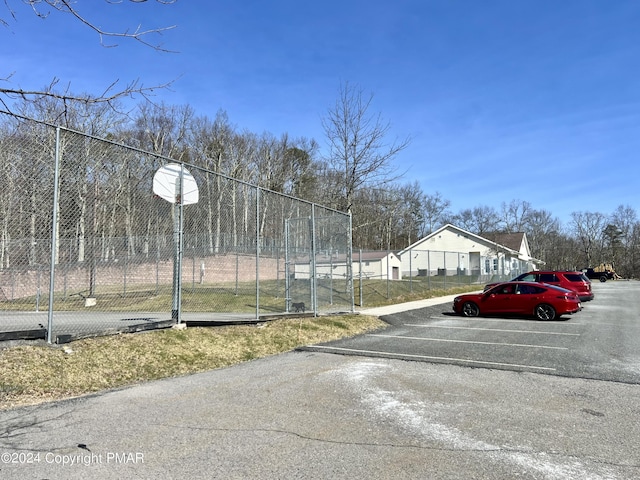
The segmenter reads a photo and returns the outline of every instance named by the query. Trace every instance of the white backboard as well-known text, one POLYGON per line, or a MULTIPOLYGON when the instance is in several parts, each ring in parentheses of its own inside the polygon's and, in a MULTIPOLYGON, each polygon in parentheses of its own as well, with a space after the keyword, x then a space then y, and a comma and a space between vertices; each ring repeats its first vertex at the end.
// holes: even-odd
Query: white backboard
POLYGON ((180 187, 182 182, 182 205, 194 204, 198 202, 199 196, 198 186, 194 178, 186 168, 178 164, 170 163, 160 168, 155 174, 153 180, 153 192, 160 197, 174 204, 180 204, 180 187))

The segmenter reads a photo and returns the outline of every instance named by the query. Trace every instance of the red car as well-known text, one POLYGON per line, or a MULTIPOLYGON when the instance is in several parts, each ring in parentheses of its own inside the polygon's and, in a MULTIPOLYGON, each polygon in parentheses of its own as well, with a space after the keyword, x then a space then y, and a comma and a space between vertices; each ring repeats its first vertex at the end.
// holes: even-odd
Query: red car
POLYGON ((453 304, 453 310, 458 314, 469 317, 475 317, 481 315, 516 315, 533 316, 540 320, 554 320, 562 315, 575 313, 581 310, 581 302, 576 292, 571 290, 551 285, 532 282, 511 281, 497 284, 482 293, 466 294, 455 297, 453 304))
MULTIPOLYGON (((532 271, 520 275, 510 281, 519 281, 544 283, 557 286, 574 291, 577 293, 581 302, 593 300, 594 296, 592 288, 591 282, 582 271, 532 271)), ((485 291, 494 286, 496 284, 489 284, 485 287, 485 291)))

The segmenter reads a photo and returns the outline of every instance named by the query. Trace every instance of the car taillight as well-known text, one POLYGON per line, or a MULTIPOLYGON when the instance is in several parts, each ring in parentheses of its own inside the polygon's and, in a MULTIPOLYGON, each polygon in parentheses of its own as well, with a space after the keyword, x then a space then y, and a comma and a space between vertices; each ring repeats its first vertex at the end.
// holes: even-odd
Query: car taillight
POLYGON ((566 301, 574 301, 578 298, 576 296, 572 295, 561 295, 556 298, 566 301))

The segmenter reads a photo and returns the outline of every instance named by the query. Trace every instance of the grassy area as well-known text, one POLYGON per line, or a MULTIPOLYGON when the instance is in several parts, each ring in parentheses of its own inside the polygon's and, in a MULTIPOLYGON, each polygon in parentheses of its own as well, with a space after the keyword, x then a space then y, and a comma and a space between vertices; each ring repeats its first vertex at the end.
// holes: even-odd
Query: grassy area
MULTIPOLYGON (((375 279, 354 280, 354 299, 356 307, 368 308, 481 289, 482 285, 472 283, 472 278, 468 276, 434 276, 390 281, 375 279)), ((218 312, 253 313, 256 309, 256 282, 245 282, 238 284, 229 283, 184 285, 182 292, 182 312, 218 312)), ((152 284, 128 285, 126 290, 121 286, 99 287, 95 293, 97 304, 94 310, 107 311, 170 311, 172 303, 172 288, 167 285, 159 287, 152 284)), ((317 286, 319 311, 329 304, 350 308, 351 300, 344 282, 318 279, 317 286)), ((284 281, 261 281, 260 286, 260 308, 263 313, 285 312, 284 281)), ((0 310, 33 310, 37 302, 42 310, 48 308, 48 295, 44 294, 38 300, 33 296, 10 300, 0 301, 0 310)), ((54 311, 86 311, 83 295, 75 293, 54 298, 54 311)), ((294 301, 305 301, 309 306, 310 288, 309 281, 297 280, 291 284, 289 294, 294 301)))
POLYGON ((354 287, 355 293, 354 297, 356 306, 361 306, 368 308, 438 297, 473 291, 482 290, 483 285, 471 283, 470 277, 460 276, 461 277, 418 277, 411 280, 392 281, 376 280, 364 280, 360 288, 360 281, 354 280, 354 287))
POLYGON ((62 346, 51 346, 44 344, 24 345, 0 349, 0 409, 61 399, 157 379, 194 373, 228 366, 246 361, 293 350, 298 346, 319 343, 383 328, 385 324, 377 318, 363 315, 346 315, 278 320, 254 326, 236 326, 209 328, 169 329, 136 334, 126 334, 81 340, 62 346))
MULTIPOLYGON (((36 343, 0 349, 0 409, 71 397, 156 379, 188 374, 232 365, 241 362, 289 351, 301 345, 313 344, 356 335, 384 327, 384 323, 377 318, 364 315, 340 315, 278 320, 254 326, 236 326, 179 330, 172 329, 79 340, 62 347, 36 343)), ((362 295, 360 295, 360 282, 356 282, 356 307, 361 303, 367 308, 459 293, 478 289, 479 285, 445 283, 445 279, 433 279, 426 281, 393 281, 367 280, 362 282, 362 295)), ((205 286, 183 293, 184 311, 242 311, 245 306, 255 303, 255 292, 245 288, 245 292, 222 286, 205 286)), ((158 311, 171 304, 171 291, 140 290, 123 296, 113 292, 105 292, 102 304, 98 296, 100 310, 158 311)), ((260 304, 278 311, 283 301, 282 297, 266 295, 270 286, 276 291, 277 284, 265 285, 260 304)), ((57 301, 53 310, 86 310, 82 297, 57 301)), ((10 305, 15 308, 26 307, 32 299, 25 302, 2 302, 1 309, 10 305)))

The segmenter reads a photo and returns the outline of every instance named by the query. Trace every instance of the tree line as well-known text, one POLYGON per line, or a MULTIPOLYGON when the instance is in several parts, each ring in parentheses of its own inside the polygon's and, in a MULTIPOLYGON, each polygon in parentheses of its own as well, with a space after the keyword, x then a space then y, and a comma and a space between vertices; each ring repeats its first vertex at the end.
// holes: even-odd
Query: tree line
MULTIPOLYGON (((621 205, 612 212, 575 211, 564 225, 549 211, 536 209, 525 200, 515 199, 497 206, 481 205, 453 212, 448 201, 438 192, 424 192, 419 184, 404 181, 394 167, 394 159, 410 142, 409 138, 388 141, 389 124, 370 111, 373 97, 350 83, 341 84, 335 103, 322 120, 328 151, 323 153, 316 139, 250 132, 233 125, 224 111, 217 112, 214 118, 196 115, 191 107, 152 103, 150 93, 169 84, 144 87, 137 79, 120 88, 116 80, 98 95, 73 93, 69 86, 60 91, 60 80, 54 77, 48 86, 33 89, 10 86, 11 72, 3 72, 0 88, 0 105, 6 110, 118 142, 181 161, 190 162, 251 184, 351 213, 353 217, 353 248, 395 250, 402 249, 448 222, 479 235, 495 232, 526 232, 533 257, 546 262, 548 269, 578 268, 606 263, 614 264, 618 273, 632 278, 637 270, 640 233, 637 212, 630 205, 621 205), (122 109, 121 100, 139 97, 145 99, 131 115, 122 109)), ((38 226, 39 199, 26 185, 37 186, 35 180, 47 176, 36 164, 27 164, 22 171, 10 153, 3 152, 0 162, 4 190, 0 199, 3 243, 9 240, 7 211, 32 212, 15 236, 30 232, 33 238, 38 226), (11 197, 8 192, 15 190, 31 191, 30 197, 11 197)), ((94 19, 83 16, 72 3, 53 0, 24 0, 25 11, 45 19, 51 11, 67 17, 69 22, 79 22, 105 46, 115 46, 120 41, 138 42, 156 51, 171 51, 154 41, 163 32, 176 26, 170 25, 145 30, 129 29, 122 31, 100 28, 94 19)), ((5 14, 0 16, 0 25, 8 26, 19 18, 18 12, 7 4, 5 14)), ((128 167, 125 174, 117 177, 140 183, 140 173, 128 167)), ((119 180, 116 192, 140 187, 119 180)), ((157 0, 158 4, 170 9, 175 0, 157 0)), ((151 2, 130 0, 138 8, 148 7, 151 2)), ((77 186, 76 198, 86 196, 85 186, 77 186)), ((107 2, 109 8, 121 8, 121 2, 107 2)), ((115 163, 109 166, 114 172, 122 167, 115 163)), ((7 135, 9 128, 3 125, 1 134, 7 135)), ((217 186, 208 185, 213 193, 217 186)), ((132 208, 125 203, 120 209, 132 208)))
MULTIPOLYGON (((621 205, 613 212, 572 212, 570 221, 564 225, 549 211, 536 209, 527 201, 516 199, 497 206, 478 206, 453 212, 449 201, 438 192, 424 192, 418 182, 404 182, 392 167, 395 155, 407 141, 382 150, 368 139, 357 148, 375 145, 358 157, 323 155, 318 141, 310 138, 291 138, 287 134, 253 133, 233 125, 225 111, 218 111, 214 118, 197 115, 191 107, 143 103, 129 116, 103 104, 77 104, 74 108, 53 98, 42 98, 37 101, 24 102, 17 108, 22 116, 44 121, 60 123, 69 128, 148 152, 188 163, 275 192, 298 198, 352 214, 354 249, 399 251, 445 224, 450 223, 478 235, 500 232, 526 232, 532 256, 545 262, 548 269, 570 269, 612 263, 620 275, 633 278, 639 260, 640 226, 636 212, 632 207, 621 205)), ((0 158, 4 185, 27 184, 41 180, 43 172, 34 171, 36 164, 17 165, 10 151, 3 151, 0 158)), ((126 175, 117 175, 119 189, 137 189, 137 185, 122 185, 127 181, 140 183, 143 174, 132 172, 134 165, 117 165, 117 161, 110 160, 105 172, 126 168, 130 170, 126 175)), ((352 139, 337 135, 325 139, 329 144, 358 143, 352 139)), ((124 222, 113 227, 122 230, 122 236, 130 235, 131 224, 124 222)), ((8 119, 0 131, 0 142, 10 131, 8 119)), ((76 198, 86 194, 87 184, 77 185, 76 198)), ((5 194, 0 200, 3 211, 7 212, 10 199, 5 194)), ((29 209, 38 209, 33 193, 23 197, 31 202, 29 209)), ((214 224, 222 215, 213 211, 208 220, 214 224)), ((383 138, 385 129, 372 133, 383 138)), ((330 128, 324 128, 328 136, 336 133, 330 128)), ((123 203, 118 209, 132 208, 123 203)), ((352 91, 356 99, 361 92, 352 91)), ((35 190, 44 193, 41 185, 35 190)), ((367 112, 358 109, 359 116, 367 112)), ((329 116, 329 122, 339 121, 329 116)))

